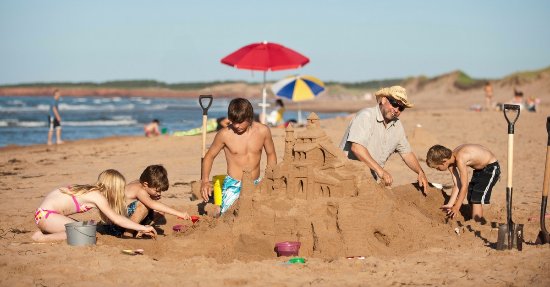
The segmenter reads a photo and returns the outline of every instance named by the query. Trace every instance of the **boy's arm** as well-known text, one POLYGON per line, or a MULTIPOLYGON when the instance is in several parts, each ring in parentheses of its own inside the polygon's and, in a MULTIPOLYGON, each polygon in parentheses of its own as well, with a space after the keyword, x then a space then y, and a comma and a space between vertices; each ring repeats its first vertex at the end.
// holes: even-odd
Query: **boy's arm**
POLYGON ((468 176, 467 171, 467 167, 465 163, 462 159, 457 158, 456 163, 458 171, 458 175, 460 180, 459 183, 459 192, 456 201, 451 209, 447 211, 448 216, 452 218, 454 218, 458 212, 467 193, 468 184, 467 183, 468 176))
POLYGON ((58 110, 57 107, 54 106, 53 109, 54 115, 59 122, 61 122, 61 118, 58 110))
POLYGON ((217 133, 212 144, 202 161, 201 172, 201 193, 204 201, 207 202, 209 197, 212 193, 212 187, 209 180, 212 167, 214 159, 223 148, 224 144, 223 136, 224 130, 217 133))
POLYGON ((264 147, 267 157, 267 167, 269 167, 274 168, 277 164, 277 160, 275 148, 270 129, 268 128, 267 127, 267 132, 264 143, 264 147))
POLYGON ((185 219, 190 219, 189 213, 185 212, 180 212, 172 208, 171 208, 160 202, 152 199, 148 193, 144 190, 140 188, 137 193, 137 199, 145 206, 149 209, 152 209, 161 212, 170 214, 185 219))
POLYGON ((453 182, 453 185, 450 197, 447 203, 440 208, 446 210, 447 210, 451 209, 456 201, 459 191, 459 183, 457 180, 459 177, 458 171, 456 167, 451 166, 448 170, 451 174, 453 182))

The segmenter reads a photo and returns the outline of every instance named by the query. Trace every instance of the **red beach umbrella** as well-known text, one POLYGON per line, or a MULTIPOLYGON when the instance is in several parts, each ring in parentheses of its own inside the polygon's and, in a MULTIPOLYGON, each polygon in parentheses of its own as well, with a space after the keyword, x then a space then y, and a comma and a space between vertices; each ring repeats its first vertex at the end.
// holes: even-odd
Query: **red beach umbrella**
POLYGON ((265 41, 263 42, 250 44, 243 47, 221 59, 221 63, 231 66, 238 69, 253 70, 263 71, 263 91, 262 95, 263 99, 261 106, 262 106, 262 113, 261 117, 262 123, 265 123, 266 106, 266 89, 265 85, 266 79, 266 72, 299 68, 309 63, 309 58, 291 49, 279 44, 271 43, 265 41))

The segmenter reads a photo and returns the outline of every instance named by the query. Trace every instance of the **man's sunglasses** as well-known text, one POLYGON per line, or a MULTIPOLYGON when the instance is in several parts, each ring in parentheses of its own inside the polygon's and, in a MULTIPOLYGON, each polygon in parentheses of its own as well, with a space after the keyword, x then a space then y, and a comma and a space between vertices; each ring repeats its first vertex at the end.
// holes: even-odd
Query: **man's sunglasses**
POLYGON ((402 112, 406 108, 405 105, 395 99, 391 97, 386 97, 386 98, 391 105, 395 108, 399 108, 397 109, 402 112))

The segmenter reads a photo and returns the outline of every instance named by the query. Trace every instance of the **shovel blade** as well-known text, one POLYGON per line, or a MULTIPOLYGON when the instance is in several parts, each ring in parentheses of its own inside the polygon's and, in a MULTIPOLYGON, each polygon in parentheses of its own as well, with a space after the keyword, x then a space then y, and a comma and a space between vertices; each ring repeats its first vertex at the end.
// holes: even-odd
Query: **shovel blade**
POLYGON ((538 235, 536 240, 536 244, 546 244, 550 243, 550 234, 541 230, 538 235))
POLYGON ((497 250, 516 249, 522 252, 523 234, 523 224, 518 224, 512 223, 512 232, 508 232, 508 224, 500 224, 498 228, 498 238, 496 248, 497 250), (510 244, 511 241, 511 246, 510 244))
POLYGON ((516 247, 518 251, 522 251, 523 237, 523 224, 514 224, 514 238, 515 246, 513 247, 516 247))
POLYGON ((506 224, 500 224, 498 228, 498 238, 497 242, 496 249, 500 251, 503 250, 508 249, 508 240, 509 236, 508 229, 508 225, 506 224))

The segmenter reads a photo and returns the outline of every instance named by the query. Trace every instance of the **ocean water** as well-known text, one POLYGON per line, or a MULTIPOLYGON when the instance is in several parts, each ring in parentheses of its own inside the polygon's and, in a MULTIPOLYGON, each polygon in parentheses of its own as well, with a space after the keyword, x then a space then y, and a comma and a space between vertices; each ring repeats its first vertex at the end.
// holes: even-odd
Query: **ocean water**
MULTIPOLYGON (((99 138, 115 136, 132 136, 143 135, 143 125, 156 118, 161 121, 161 128, 166 129, 168 134, 180 130, 185 130, 202 126, 202 110, 197 99, 151 98, 127 98, 115 97, 109 98, 87 97, 62 97, 59 104, 59 108, 62 119, 62 140, 73 140, 99 138)), ((11 145, 24 145, 43 144, 47 143, 49 104, 52 98, 48 96, 6 96, 0 98, 0 147, 11 145)), ((215 118, 225 116, 230 99, 214 99, 212 105, 208 111, 208 118, 215 118)), ((345 115, 344 113, 318 113, 320 118, 326 118, 345 115)), ((287 111, 284 116, 286 120, 299 118, 296 111, 287 111)), ((252 101, 256 113, 261 111, 257 101, 252 101)), ((307 116, 308 112, 303 110, 303 117, 307 116)))

